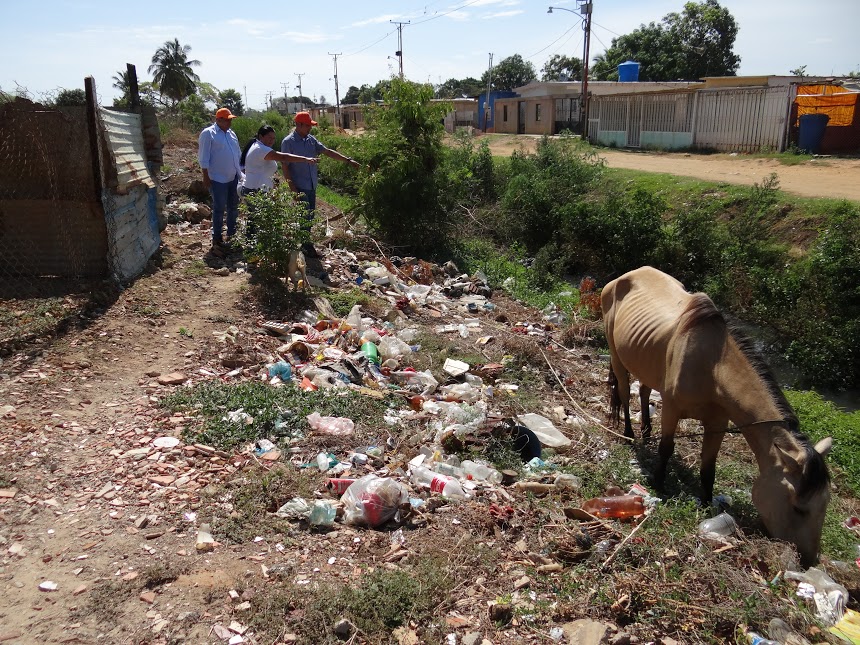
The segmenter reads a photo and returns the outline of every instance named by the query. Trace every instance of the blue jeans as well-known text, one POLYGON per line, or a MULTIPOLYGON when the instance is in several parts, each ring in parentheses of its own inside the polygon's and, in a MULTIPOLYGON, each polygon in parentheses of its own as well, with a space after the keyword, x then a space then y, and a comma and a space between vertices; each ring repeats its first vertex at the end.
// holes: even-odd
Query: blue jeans
POLYGON ((235 235, 238 216, 238 205, 239 201, 237 189, 238 183, 238 175, 230 182, 224 183, 212 181, 210 191, 213 200, 212 217, 212 232, 213 242, 222 243, 222 230, 224 214, 226 208, 227 222, 227 233, 228 239, 235 235))
POLYGON ((297 196, 298 200, 306 205, 308 210, 306 215, 307 225, 302 227, 307 230, 311 229, 315 215, 316 195, 315 190, 305 190, 299 189, 297 196))

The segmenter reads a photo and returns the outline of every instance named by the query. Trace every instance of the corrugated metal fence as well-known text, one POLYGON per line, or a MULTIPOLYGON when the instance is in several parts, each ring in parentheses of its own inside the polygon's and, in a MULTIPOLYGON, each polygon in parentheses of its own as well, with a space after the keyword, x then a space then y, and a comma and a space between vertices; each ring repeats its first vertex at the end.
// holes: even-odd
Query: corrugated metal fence
POLYGON ((765 150, 783 150, 786 144, 787 121, 793 96, 793 88, 789 86, 760 88, 742 88, 599 96, 592 97, 589 118, 589 139, 593 142, 621 147, 640 147, 672 150, 690 148, 745 152, 765 150))

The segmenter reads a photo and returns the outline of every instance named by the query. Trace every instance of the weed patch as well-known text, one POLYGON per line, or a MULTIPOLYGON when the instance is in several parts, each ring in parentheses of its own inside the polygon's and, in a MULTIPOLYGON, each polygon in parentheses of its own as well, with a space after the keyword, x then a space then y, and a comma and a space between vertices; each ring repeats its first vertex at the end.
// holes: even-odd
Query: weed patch
POLYGON ((265 383, 245 382, 236 385, 217 382, 204 382, 192 388, 179 390, 163 400, 161 405, 172 411, 181 411, 197 417, 199 423, 184 431, 183 437, 189 443, 202 443, 224 449, 231 449, 243 443, 265 438, 280 440, 303 435, 309 428, 305 417, 315 411, 324 416, 343 416, 353 419, 359 433, 363 424, 366 429, 374 428, 388 407, 400 403, 397 399, 384 400, 370 399, 350 390, 342 391, 321 390, 313 392, 304 392, 294 387, 274 388, 265 383), (253 423, 228 420, 228 412, 241 409, 253 418, 253 423))

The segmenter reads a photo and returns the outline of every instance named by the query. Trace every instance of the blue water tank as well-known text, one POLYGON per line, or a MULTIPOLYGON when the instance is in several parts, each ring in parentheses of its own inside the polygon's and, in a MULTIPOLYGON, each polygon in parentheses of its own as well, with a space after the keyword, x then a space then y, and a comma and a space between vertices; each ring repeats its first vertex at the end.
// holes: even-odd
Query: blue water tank
POLYGON ((820 149, 827 124, 829 120, 829 116, 825 114, 808 114, 799 117, 798 148, 812 154, 817 154, 820 149))
POLYGON ((632 61, 627 61, 618 65, 619 82, 634 82, 638 81, 640 63, 632 61))

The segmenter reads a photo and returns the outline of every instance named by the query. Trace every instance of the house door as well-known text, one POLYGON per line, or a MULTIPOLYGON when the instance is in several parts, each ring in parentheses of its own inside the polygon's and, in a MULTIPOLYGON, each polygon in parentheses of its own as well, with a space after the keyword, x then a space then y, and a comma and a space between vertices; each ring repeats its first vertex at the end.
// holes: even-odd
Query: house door
POLYGON ((525 134, 526 116, 526 102, 521 100, 518 104, 517 134, 525 134))

